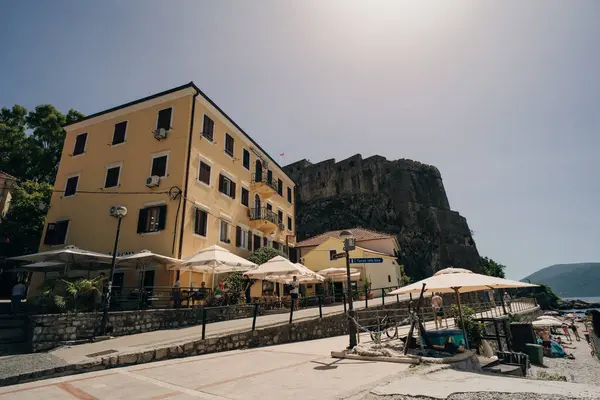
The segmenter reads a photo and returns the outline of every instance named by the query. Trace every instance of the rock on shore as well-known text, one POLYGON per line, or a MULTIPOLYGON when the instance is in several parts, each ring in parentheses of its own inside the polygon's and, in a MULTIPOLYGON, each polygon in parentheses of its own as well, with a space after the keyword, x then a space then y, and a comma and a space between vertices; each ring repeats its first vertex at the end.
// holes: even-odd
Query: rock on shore
POLYGON ((576 300, 560 300, 558 308, 560 310, 567 310, 574 309, 578 310, 594 308, 600 308, 600 303, 591 303, 581 300, 574 299, 576 300))

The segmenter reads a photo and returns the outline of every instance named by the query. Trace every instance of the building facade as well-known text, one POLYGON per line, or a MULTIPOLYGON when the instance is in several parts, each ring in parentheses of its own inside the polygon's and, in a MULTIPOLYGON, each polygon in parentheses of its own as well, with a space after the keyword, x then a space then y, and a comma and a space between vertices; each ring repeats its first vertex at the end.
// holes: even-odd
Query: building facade
MULTIPOLYGON (((83 249, 104 253, 112 253, 118 220, 109 214, 112 206, 123 205, 129 210, 123 219, 118 249, 119 254, 135 253, 145 249, 176 258, 184 258, 203 248, 216 244, 246 258, 257 248, 271 246, 285 251, 295 236, 294 196, 295 184, 266 152, 211 100, 192 83, 95 114, 65 127, 66 136, 55 184, 57 191, 53 194, 40 247, 41 252, 71 244, 83 249)), ((171 286, 176 278, 174 272, 159 268, 145 273, 143 285, 148 286, 171 286)), ((118 271, 114 285, 138 286, 141 279, 138 271, 118 271)), ((199 286, 203 280, 210 286, 210 277, 185 272, 180 278, 182 285, 199 286)))
MULTIPOLYGON (((349 253, 351 259, 377 259, 382 261, 377 263, 352 263, 351 267, 361 270, 360 280, 356 282, 360 289, 367 279, 372 289, 376 289, 400 286, 402 281, 401 270, 397 260, 399 249, 398 241, 394 235, 369 230, 361 228, 348 229, 356 239, 356 249, 349 253)), ((346 268, 346 258, 333 259, 333 255, 342 252, 344 243, 340 238, 341 230, 324 233, 297 243, 296 248, 297 254, 301 263, 316 272, 329 268, 346 268)), ((381 291, 374 290, 374 296, 381 296, 381 291)), ((307 294, 314 293, 310 290, 317 290, 312 288, 307 288, 307 294)), ((340 290, 343 283, 339 281, 340 290)))

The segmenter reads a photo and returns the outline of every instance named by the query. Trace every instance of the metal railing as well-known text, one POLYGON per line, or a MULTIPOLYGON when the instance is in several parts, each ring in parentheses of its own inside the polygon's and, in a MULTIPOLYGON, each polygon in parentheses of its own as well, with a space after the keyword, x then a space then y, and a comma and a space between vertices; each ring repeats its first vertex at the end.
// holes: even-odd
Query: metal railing
POLYGON ((269 181, 267 174, 263 173, 258 175, 258 177, 256 173, 251 174, 251 183, 254 184, 258 183, 262 183, 266 185, 272 189, 277 193, 278 191, 278 186, 274 179, 271 178, 269 181))
POLYGON ((273 223, 279 227, 281 227, 283 223, 279 218, 278 214, 275 212, 266 208, 266 207, 260 208, 249 208, 249 217, 251 221, 258 220, 265 220, 273 223))

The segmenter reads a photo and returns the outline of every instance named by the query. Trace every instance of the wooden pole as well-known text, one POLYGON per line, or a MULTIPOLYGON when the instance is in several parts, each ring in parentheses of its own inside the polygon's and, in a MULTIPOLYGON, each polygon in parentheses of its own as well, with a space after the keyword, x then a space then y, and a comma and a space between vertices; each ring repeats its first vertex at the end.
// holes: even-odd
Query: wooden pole
POLYGON ((460 300, 459 288, 453 288, 455 292, 459 312, 459 316, 461 320, 463 334, 465 339, 465 348, 469 350, 468 339, 466 332, 464 321, 462 310, 461 299, 460 300))

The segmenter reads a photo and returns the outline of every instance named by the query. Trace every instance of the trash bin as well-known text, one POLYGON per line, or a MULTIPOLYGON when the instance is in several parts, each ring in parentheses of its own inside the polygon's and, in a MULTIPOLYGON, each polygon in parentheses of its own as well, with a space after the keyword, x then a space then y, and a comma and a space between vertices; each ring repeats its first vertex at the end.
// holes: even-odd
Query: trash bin
POLYGON ((543 347, 542 345, 534 344, 529 344, 529 343, 525 345, 525 352, 529 357, 530 362, 537 365, 543 365, 543 347))

